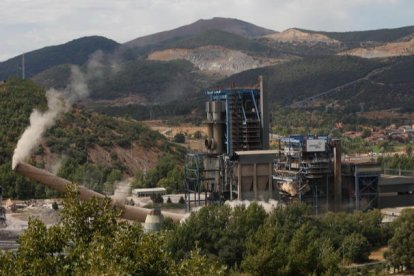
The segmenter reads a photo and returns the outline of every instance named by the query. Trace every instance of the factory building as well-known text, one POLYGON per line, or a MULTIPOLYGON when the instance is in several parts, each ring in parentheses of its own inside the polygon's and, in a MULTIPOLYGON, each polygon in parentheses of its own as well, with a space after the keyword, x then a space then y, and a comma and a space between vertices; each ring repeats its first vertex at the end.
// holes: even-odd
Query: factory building
POLYGON ((216 89, 205 91, 210 100, 206 102, 206 115, 207 137, 205 141, 205 153, 192 153, 187 156, 185 171, 186 201, 189 209, 193 205, 202 205, 200 193, 205 193, 205 199, 203 203, 237 199, 242 200, 267 200, 275 197, 276 190, 272 180, 272 164, 277 151, 269 149, 269 130, 268 101, 263 86, 263 81, 261 77, 255 87, 242 87, 222 89, 216 89))
POLYGON ((186 158, 185 173, 186 202, 188 211, 195 206, 211 203, 221 203, 227 200, 268 200, 273 199, 287 203, 302 201, 309 203, 314 209, 316 214, 328 211, 346 211, 395 206, 400 206, 404 203, 414 202, 413 189, 414 179, 403 179, 403 182, 381 175, 381 166, 372 160, 360 162, 352 162, 342 157, 340 140, 332 139, 327 136, 295 135, 280 138, 276 149, 269 150, 269 124, 268 99, 263 87, 263 79, 259 78, 258 84, 252 87, 236 87, 208 90, 205 95, 210 99, 205 103, 206 117, 204 122, 207 127, 207 137, 205 141, 205 151, 201 153, 189 153, 186 158), (403 194, 404 200, 399 200, 403 194))

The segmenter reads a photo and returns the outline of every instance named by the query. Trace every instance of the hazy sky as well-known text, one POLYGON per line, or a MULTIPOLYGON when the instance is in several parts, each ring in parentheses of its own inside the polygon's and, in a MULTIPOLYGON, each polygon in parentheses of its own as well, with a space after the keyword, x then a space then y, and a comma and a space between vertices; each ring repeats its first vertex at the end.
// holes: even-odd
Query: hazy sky
POLYGON ((297 27, 316 30, 339 31, 361 30, 398 27, 410 25, 414 25, 414 0, 408 0, 67 0, 0 0, 0 62, 19 54, 47 46, 59 44, 84 36, 93 35, 101 35, 115 40, 122 43, 138 37, 174 28, 191 23, 199 19, 208 19, 214 17, 226 17, 237 18, 260 26, 279 31, 293 27, 297 27))

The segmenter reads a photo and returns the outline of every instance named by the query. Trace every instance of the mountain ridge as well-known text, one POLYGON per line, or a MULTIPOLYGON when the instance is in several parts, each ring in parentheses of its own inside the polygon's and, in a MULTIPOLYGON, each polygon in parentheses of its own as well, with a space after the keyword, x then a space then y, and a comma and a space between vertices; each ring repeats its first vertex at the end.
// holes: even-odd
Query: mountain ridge
POLYGON ((229 18, 215 17, 211 19, 201 19, 193 23, 189 24, 173 29, 137 38, 129 41, 123 44, 124 47, 142 47, 154 44, 158 44, 174 38, 181 37, 181 38, 197 34, 214 29, 228 32, 250 38, 272 33, 276 31, 263 28, 253 24, 237 19, 229 18))
MULTIPOLYGON (((90 55, 99 50, 106 52, 112 52, 117 48, 119 44, 113 40, 100 36, 88 36, 75 39, 65 43, 57 45, 44 47, 36 50, 24 53, 25 63, 25 69, 26 77, 30 78, 38 73, 54 66, 67 63, 81 65, 87 61, 90 55)), ((12 76, 21 76, 22 55, 19 55, 0 63, 0 80, 6 79, 12 76)))
MULTIPOLYGON (((404 58, 394 47, 385 48, 386 53, 368 60, 349 57, 350 54, 337 55, 355 49, 363 48, 363 51, 382 50, 384 45, 396 43, 409 43, 414 34, 414 27, 410 26, 398 28, 350 32, 322 32, 293 28, 280 33, 259 27, 241 20, 224 18, 215 18, 207 20, 202 20, 168 31, 158 33, 143 44, 147 46, 127 47, 123 44, 113 47, 114 54, 105 54, 103 62, 105 67, 102 81, 90 83, 91 99, 84 104, 95 110, 104 111, 116 116, 129 115, 138 119, 157 118, 158 115, 167 117, 186 114, 196 109, 201 110, 202 91, 210 87, 234 85, 230 80, 234 76, 235 84, 254 83, 259 72, 266 76, 276 94, 274 100, 282 104, 291 104, 290 97, 297 101, 314 96, 359 79, 369 73, 378 62, 394 65, 402 60, 411 60, 414 53, 408 52, 404 58), (290 81, 273 81, 278 75, 287 77, 290 81)), ((401 84, 395 77, 392 85, 385 80, 364 79, 357 82, 355 86, 346 87, 346 93, 341 94, 341 108, 345 109, 363 99, 370 99, 369 108, 382 107, 398 107, 412 102, 406 91, 395 87, 402 87, 411 91, 411 84, 401 84), (379 91, 383 95, 397 93, 403 98, 394 97, 386 103, 375 103, 375 91, 379 91)), ((35 75, 32 79, 46 87, 64 87, 67 80, 69 66, 65 64, 58 64, 35 75)), ((402 67, 393 66, 388 72, 376 77, 381 79, 382 75, 395 76, 398 68, 404 68, 408 77, 413 70, 405 61, 402 67)), ((369 57, 357 53, 356 56, 369 57)))

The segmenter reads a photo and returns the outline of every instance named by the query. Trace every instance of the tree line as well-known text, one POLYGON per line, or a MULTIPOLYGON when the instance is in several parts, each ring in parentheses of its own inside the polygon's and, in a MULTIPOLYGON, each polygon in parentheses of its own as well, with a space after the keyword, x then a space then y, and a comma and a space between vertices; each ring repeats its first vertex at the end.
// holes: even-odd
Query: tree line
MULTIPOLYGON (((144 234, 140 223, 131 224, 119 219, 121 211, 113 208, 109 199, 96 199, 86 202, 80 201, 76 186, 72 185, 65 196, 61 210, 61 223, 48 228, 41 222, 31 218, 28 229, 19 237, 20 247, 16 253, 0 252, 0 272, 7 275, 33 275, 58 274, 80 275, 218 275, 230 274, 265 275, 323 275, 350 274, 348 264, 366 262, 372 250, 386 245, 390 246, 385 255, 387 261, 380 269, 393 268, 397 270, 411 269, 414 264, 413 242, 411 233, 413 230, 414 210, 407 210, 392 224, 383 224, 381 213, 377 210, 365 212, 343 213, 328 213, 322 216, 314 216, 307 205, 299 203, 288 206, 280 206, 268 213, 257 203, 253 203, 248 206, 209 205, 192 214, 182 224, 176 224, 166 218, 161 233, 144 234)), ((364 274, 379 273, 378 270, 359 272, 364 274)))

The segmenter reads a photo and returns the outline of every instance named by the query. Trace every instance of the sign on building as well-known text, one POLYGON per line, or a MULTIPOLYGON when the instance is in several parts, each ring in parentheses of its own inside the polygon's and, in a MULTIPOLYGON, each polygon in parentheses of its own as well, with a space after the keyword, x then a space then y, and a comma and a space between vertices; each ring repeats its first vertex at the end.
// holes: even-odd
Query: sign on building
POLYGON ((326 150, 326 140, 320 139, 313 139, 311 140, 307 140, 306 143, 306 151, 309 152, 322 152, 326 150))

